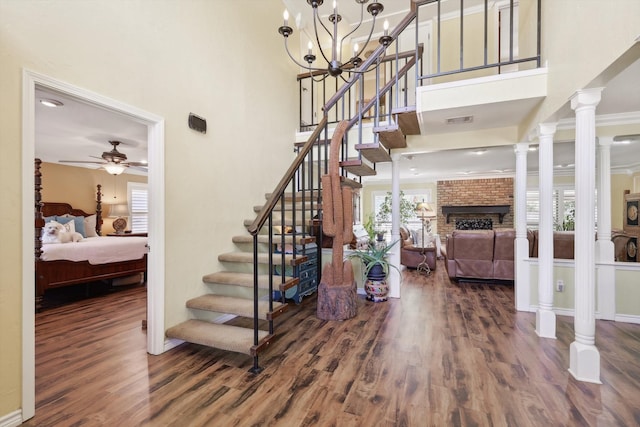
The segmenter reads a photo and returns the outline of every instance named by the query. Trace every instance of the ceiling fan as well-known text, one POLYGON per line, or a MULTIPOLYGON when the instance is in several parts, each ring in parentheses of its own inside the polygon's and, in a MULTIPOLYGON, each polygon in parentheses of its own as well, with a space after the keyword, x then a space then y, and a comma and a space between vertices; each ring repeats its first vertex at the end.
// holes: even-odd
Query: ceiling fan
POLYGON ((113 146, 112 150, 103 152, 101 157, 93 156, 89 156, 98 159, 102 159, 102 162, 77 160, 59 160, 60 163, 82 163, 95 164, 99 165, 109 173, 115 175, 121 174, 126 168, 130 167, 147 172, 147 162, 128 162, 125 154, 118 151, 116 147, 122 143, 119 141, 108 141, 113 146))

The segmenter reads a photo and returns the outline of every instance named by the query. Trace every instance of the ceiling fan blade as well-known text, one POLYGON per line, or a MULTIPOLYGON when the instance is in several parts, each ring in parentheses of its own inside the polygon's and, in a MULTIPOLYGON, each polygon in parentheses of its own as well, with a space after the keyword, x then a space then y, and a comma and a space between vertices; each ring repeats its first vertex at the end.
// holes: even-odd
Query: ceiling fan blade
POLYGON ((144 167, 145 169, 148 165, 148 163, 144 162, 123 162, 123 164, 127 164, 130 166, 144 167))
POLYGON ((80 163, 91 164, 102 165, 106 163, 102 162, 91 161, 73 160, 60 160, 57 162, 62 163, 80 163))
POLYGON ((143 166, 132 165, 130 164, 131 169, 133 169, 141 171, 146 173, 147 171, 148 173, 148 169, 145 164, 144 168, 143 166))

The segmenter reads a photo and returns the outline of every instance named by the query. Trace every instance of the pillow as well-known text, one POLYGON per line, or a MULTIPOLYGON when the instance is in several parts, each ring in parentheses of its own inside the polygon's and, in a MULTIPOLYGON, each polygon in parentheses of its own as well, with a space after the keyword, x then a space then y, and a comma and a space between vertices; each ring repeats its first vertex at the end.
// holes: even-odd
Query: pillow
POLYGON ((84 237, 88 237, 86 235, 84 221, 84 216, 75 216, 68 214, 66 214, 60 217, 57 217, 57 221, 62 223, 66 223, 71 220, 73 220, 75 225, 75 231, 79 233, 84 237), (64 222, 61 221, 64 220, 64 222))
POLYGON ((69 233, 73 233, 77 230, 75 230, 75 225, 74 221, 69 221, 65 223, 60 223, 58 220, 57 222, 59 223, 64 227, 65 231, 69 233))
POLYGON ((86 235, 85 237, 98 237, 97 233, 96 232, 96 224, 97 218, 95 214, 83 218, 85 219, 83 220, 84 224, 84 228, 86 235))
POLYGON ((56 220, 56 216, 54 215, 46 217, 44 217, 44 219, 45 223, 52 222, 50 221, 54 221, 56 220))

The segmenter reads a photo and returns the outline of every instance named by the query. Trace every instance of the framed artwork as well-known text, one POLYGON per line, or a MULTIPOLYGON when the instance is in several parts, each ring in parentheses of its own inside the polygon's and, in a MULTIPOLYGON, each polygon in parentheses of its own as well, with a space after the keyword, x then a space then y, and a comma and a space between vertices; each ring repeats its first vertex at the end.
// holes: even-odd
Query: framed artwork
POLYGON ((624 215, 624 227, 625 232, 632 234, 638 235, 640 232, 640 220, 639 216, 640 198, 640 193, 634 193, 630 194, 625 194, 624 199, 623 213, 624 215))

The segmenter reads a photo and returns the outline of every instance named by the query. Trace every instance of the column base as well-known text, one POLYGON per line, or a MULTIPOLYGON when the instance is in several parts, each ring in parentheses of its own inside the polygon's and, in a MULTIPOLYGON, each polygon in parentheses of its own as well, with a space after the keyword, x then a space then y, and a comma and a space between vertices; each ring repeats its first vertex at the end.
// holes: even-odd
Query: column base
POLYGON ((556 316, 554 312, 550 310, 538 309, 536 312, 536 331, 537 335, 543 338, 549 338, 556 339, 556 316))
POLYGON ((599 384, 603 384, 600 380, 600 357, 598 349, 593 345, 586 345, 575 341, 570 344, 570 366, 568 370, 576 380, 581 381, 599 384))

